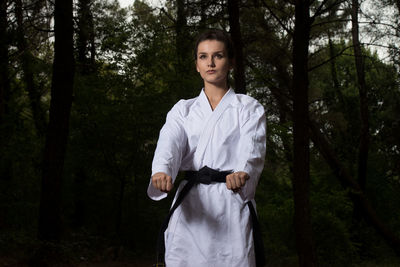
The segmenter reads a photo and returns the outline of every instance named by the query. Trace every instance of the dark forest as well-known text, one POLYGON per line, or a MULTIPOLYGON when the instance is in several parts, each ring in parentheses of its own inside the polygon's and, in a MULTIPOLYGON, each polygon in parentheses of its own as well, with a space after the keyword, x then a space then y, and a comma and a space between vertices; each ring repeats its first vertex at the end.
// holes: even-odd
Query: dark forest
MULTIPOLYGON (((229 31, 235 45, 236 65, 229 82, 236 92, 251 95, 264 105, 267 118, 267 148, 266 163, 257 188, 256 199, 268 266, 400 266, 400 1, 390 0, 371 1, 359 0, 295 0, 287 1, 265 0, 166 0, 161 6, 153 6, 145 1, 133 1, 129 7, 123 9, 117 0, 0 0, 0 266, 151 266, 154 262, 158 230, 170 206, 174 192, 160 202, 150 200, 146 194, 151 174, 151 163, 159 133, 168 111, 179 99, 197 97, 203 82, 194 67, 193 47, 197 34, 209 27, 229 31)), ((179 174, 176 183, 183 177, 179 174)))

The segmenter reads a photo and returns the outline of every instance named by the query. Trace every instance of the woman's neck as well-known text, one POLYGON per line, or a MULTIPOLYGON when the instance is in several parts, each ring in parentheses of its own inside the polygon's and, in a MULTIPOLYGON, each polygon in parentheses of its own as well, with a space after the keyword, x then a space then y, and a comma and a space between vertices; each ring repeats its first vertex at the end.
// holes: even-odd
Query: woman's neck
POLYGON ((205 84, 204 90, 207 97, 212 110, 216 110, 215 109, 223 97, 229 89, 227 86, 223 87, 210 84, 205 84))

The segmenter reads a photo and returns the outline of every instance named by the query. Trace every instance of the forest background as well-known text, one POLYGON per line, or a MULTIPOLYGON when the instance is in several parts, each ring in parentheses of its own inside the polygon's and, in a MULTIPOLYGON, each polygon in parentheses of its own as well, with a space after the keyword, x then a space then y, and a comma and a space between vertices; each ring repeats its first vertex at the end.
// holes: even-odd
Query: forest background
POLYGON ((151 162, 159 132, 168 111, 179 99, 196 97, 203 84, 194 67, 193 43, 197 34, 208 27, 230 30, 235 46, 237 61, 231 83, 237 92, 250 94, 265 106, 268 128, 266 164, 257 189, 256 200, 265 246, 267 266, 400 266, 400 101, 399 72, 400 2, 393 0, 370 1, 344 0, 286 1, 262 0, 171 0, 154 7, 143 1, 134 1, 128 8, 122 8, 118 1, 84 0, 0 0, 0 266, 115 266, 119 263, 131 266, 149 266, 153 262, 158 229, 171 204, 173 192, 166 200, 154 202, 145 195, 151 172, 151 162))

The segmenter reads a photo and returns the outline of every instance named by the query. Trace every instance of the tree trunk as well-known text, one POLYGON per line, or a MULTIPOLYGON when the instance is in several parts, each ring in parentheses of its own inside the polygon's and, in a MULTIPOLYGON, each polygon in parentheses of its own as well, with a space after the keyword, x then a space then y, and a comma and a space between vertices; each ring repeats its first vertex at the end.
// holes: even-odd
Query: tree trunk
MULTIPOLYGON (((186 42, 187 36, 185 36, 186 29, 185 29, 187 24, 185 8, 185 1, 183 0, 177 0, 176 2, 177 6, 177 10, 176 31, 176 50, 178 62, 179 71, 185 71, 184 69, 180 69, 183 67, 183 62, 185 62, 186 58, 186 53, 187 47, 186 42)), ((179 76, 182 73, 178 73, 179 76)))
POLYGON ((310 182, 309 169, 309 136, 307 124, 308 120, 308 59, 309 37, 310 30, 309 1, 305 0, 302 1, 298 0, 295 6, 295 26, 293 44, 293 118, 294 149, 293 170, 294 175, 293 180, 294 202, 295 209, 294 214, 294 219, 296 239, 296 244, 299 260, 299 266, 317 266, 317 260, 312 237, 311 216, 309 197, 309 186, 310 182))
POLYGON ((94 35, 93 17, 91 11, 91 4, 92 0, 79 0, 78 5, 78 31, 77 29, 78 36, 77 40, 78 56, 77 62, 79 63, 80 69, 80 73, 87 74, 93 71, 95 60, 94 35), (90 58, 88 55, 90 51, 90 58))
POLYGON ((92 68, 96 68, 95 67, 96 60, 95 62, 96 57, 96 53, 95 38, 95 33, 93 21, 93 17, 91 13, 90 19, 89 26, 91 30, 89 37, 90 47, 90 66, 91 64, 92 68))
POLYGON ((200 16, 199 29, 202 31, 206 29, 207 28, 206 24, 207 20, 206 10, 208 5, 207 2, 208 1, 200 1, 200 16))
POLYGON ((0 162, 3 162, 2 166, 0 166, 0 179, 4 181, 8 181, 12 179, 13 161, 7 153, 5 148, 9 145, 9 140, 12 136, 12 127, 10 123, 8 123, 7 116, 9 113, 9 108, 8 106, 10 97, 11 85, 10 87, 9 66, 9 44, 7 31, 8 27, 7 13, 7 9, 8 1, 4 0, 0 0, 0 147, 2 148, 0 151, 0 162))
MULTIPOLYGON (((351 14, 352 20, 352 33, 353 43, 355 58, 355 63, 357 74, 357 84, 359 92, 360 110, 361 127, 360 132, 360 137, 358 151, 358 183, 362 191, 364 191, 366 187, 367 173, 367 167, 369 144, 369 113, 368 109, 367 88, 365 78, 364 63, 361 45, 359 39, 358 15, 359 5, 358 0, 352 0, 352 10, 351 14)), ((355 205, 355 218, 360 219, 359 209, 360 209, 359 205, 355 205)))
POLYGON ((0 0, 0 125, 2 125, 4 121, 5 113, 6 115, 8 109, 7 107, 10 89, 9 68, 8 70, 9 65, 8 46, 7 29, 8 25, 7 16, 7 9, 8 1, 4 0, 0 0))
POLYGON ((77 27, 78 25, 77 34, 77 47, 78 53, 77 62, 81 64, 85 64, 86 63, 87 55, 87 46, 89 38, 88 20, 89 10, 89 4, 90 0, 79 0, 78 3, 78 20, 77 27))
POLYGON ((341 108, 345 108, 344 102, 344 98, 342 92, 341 92, 336 69, 336 61, 335 57, 336 55, 335 48, 333 43, 331 33, 329 29, 328 31, 328 40, 330 57, 331 59, 330 64, 330 68, 332 79, 334 89, 337 94, 339 105, 341 108))
POLYGON ((239 0, 228 0, 228 5, 229 23, 232 40, 234 44, 235 60, 234 72, 235 86, 235 92, 244 94, 246 93, 245 70, 244 66, 243 47, 242 36, 241 38, 240 21, 239 0))
POLYGON ((43 136, 45 132, 46 128, 46 119, 45 112, 41 105, 41 95, 34 81, 34 72, 33 70, 34 58, 32 54, 29 49, 25 36, 24 22, 23 15, 23 6, 21 0, 15 0, 15 12, 17 23, 18 30, 17 31, 17 45, 19 52, 21 56, 20 60, 23 73, 23 78, 25 85, 29 98, 34 122, 38 136, 43 136))
MULTIPOLYGON (((398 12, 398 17, 400 17, 400 0, 396 0, 396 5, 398 12)), ((397 37, 398 37, 400 36, 400 32, 398 30, 397 32, 397 37)), ((398 62, 400 62, 400 56, 398 56, 398 62)))
MULTIPOLYGON (((175 28, 176 38, 175 36, 176 61, 174 66, 175 70, 175 83, 176 84, 172 85, 171 96, 175 99, 192 97, 191 91, 187 89, 187 84, 190 79, 190 75, 188 75, 188 69, 189 63, 188 59, 192 59, 191 54, 189 54, 189 41, 187 27, 187 13, 185 4, 185 0, 176 0, 176 9, 177 15, 176 19, 175 28)), ((194 61, 190 60, 190 65, 191 67, 194 61)))
POLYGON ((72 219, 73 223, 72 223, 74 227, 78 229, 79 228, 83 226, 85 222, 86 206, 85 196, 87 192, 87 182, 88 178, 84 166, 80 166, 77 170, 75 174, 74 185, 74 210, 72 219))
POLYGON ((69 131, 69 120, 72 101, 74 70, 73 37, 73 5, 72 0, 55 0, 55 50, 52 81, 49 124, 45 143, 43 163, 42 186, 39 216, 39 239, 47 241, 59 241, 61 234, 61 222, 60 215, 62 178, 65 155, 69 131))
POLYGON ((120 185, 117 202, 116 213, 116 225, 115 227, 117 236, 119 236, 121 231, 122 218, 123 210, 123 203, 125 194, 125 190, 127 182, 125 177, 121 177, 120 180, 120 185))

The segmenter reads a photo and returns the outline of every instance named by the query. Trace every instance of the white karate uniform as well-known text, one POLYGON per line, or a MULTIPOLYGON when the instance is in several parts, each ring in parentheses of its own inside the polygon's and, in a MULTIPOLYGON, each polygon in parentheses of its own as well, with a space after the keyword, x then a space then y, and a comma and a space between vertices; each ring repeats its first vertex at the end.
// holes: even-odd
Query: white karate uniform
MULTIPOLYGON (((238 194, 228 190, 225 183, 199 184, 194 186, 172 216, 165 234, 165 260, 167 267, 223 267, 227 266, 248 267, 255 266, 255 259, 251 220, 247 201, 253 201, 257 183, 264 164, 266 144, 266 120, 263 106, 255 99, 246 95, 236 94, 231 88, 224 96, 213 112, 203 89, 198 97, 187 100, 180 100, 169 112, 165 123, 161 130, 152 165, 152 175, 158 172, 163 172, 171 176, 174 182, 179 170, 198 170, 205 166, 221 171, 243 171, 249 174, 250 178, 238 194)), ((156 201, 165 198, 167 194, 160 191, 152 186, 151 181, 147 191, 149 197, 156 201)), ((176 197, 186 182, 182 181, 178 188, 176 197)))

